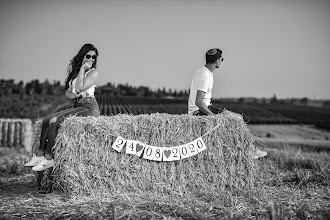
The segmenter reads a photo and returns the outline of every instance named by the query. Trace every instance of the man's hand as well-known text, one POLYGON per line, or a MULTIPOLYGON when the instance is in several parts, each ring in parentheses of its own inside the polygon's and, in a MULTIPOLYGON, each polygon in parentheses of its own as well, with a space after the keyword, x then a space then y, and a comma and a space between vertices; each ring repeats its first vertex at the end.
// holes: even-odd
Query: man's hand
POLYGON ((94 61, 92 60, 88 60, 88 61, 84 63, 81 67, 82 69, 86 71, 90 69, 91 68, 94 61))

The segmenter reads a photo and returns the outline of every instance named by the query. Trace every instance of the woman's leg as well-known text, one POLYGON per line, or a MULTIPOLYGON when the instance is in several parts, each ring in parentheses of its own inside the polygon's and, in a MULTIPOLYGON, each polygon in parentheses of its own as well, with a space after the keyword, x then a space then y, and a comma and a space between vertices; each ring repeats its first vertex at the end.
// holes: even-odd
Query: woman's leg
POLYGON ((88 111, 89 110, 83 107, 76 107, 78 108, 74 108, 69 111, 62 112, 62 113, 54 117, 49 120, 48 133, 48 139, 47 146, 44 157, 41 158, 43 158, 37 165, 33 166, 32 170, 37 171, 41 171, 49 168, 54 166, 54 162, 52 154, 52 147, 54 146, 57 133, 60 124, 65 118, 70 116, 71 115, 75 115, 80 112, 88 111))
POLYGON ((60 124, 64 119, 72 115, 81 116, 86 116, 90 115, 92 110, 84 107, 78 107, 73 109, 71 110, 73 111, 67 112, 65 113, 52 118, 49 123, 49 130, 47 147, 45 151, 45 155, 46 159, 51 160, 53 157, 52 153, 52 149, 55 144, 55 140, 57 135, 60 124))
POLYGON ((48 127, 50 119, 59 115, 63 114, 63 113, 71 111, 71 109, 66 109, 47 116, 43 118, 42 123, 42 127, 41 131, 40 140, 39 148, 36 154, 36 156, 44 156, 45 151, 47 146, 48 132, 49 132, 48 127))

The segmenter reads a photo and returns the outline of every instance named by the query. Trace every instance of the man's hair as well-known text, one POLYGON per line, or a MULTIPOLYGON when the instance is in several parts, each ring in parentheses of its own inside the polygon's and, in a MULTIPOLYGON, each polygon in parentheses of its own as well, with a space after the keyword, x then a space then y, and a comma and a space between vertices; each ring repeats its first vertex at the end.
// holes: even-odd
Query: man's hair
POLYGON ((215 63, 218 59, 222 57, 222 52, 221 50, 217 48, 213 48, 213 49, 208 50, 205 55, 206 60, 206 64, 211 64, 215 63))

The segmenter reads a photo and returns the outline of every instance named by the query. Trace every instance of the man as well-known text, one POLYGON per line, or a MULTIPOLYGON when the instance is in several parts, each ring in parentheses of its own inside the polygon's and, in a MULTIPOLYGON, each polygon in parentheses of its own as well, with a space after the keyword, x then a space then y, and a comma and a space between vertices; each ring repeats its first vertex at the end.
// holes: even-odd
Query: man
MULTIPOLYGON (((221 64, 224 60, 221 49, 214 48, 207 51, 205 55, 206 61, 206 65, 196 70, 193 76, 191 84, 189 97, 188 102, 188 114, 193 115, 199 116, 206 115, 215 115, 221 113, 223 109, 212 106, 211 102, 213 85, 213 72, 220 67, 221 64)), ((268 152, 257 150, 253 153, 252 158, 255 159, 266 156, 268 152)), ((230 111, 230 115, 239 119, 243 121, 243 117, 239 114, 231 112, 230 111)))
POLYGON ((195 71, 191 84, 189 97, 188 104, 188 114, 195 115, 214 115, 221 112, 223 110, 215 108, 211 105, 211 101, 213 84, 213 73, 215 69, 219 68, 224 59, 223 60, 222 54, 222 50, 215 48, 207 51, 205 56, 206 60, 206 65, 202 67, 195 71))

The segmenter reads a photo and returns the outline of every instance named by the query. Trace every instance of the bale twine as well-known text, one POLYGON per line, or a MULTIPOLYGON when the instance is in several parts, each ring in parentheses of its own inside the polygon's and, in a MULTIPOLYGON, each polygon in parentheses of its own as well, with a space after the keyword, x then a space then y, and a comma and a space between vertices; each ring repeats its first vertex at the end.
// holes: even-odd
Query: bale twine
MULTIPOLYGON (((69 117, 62 122, 56 139, 56 143, 54 147, 55 163, 53 174, 58 187, 70 194, 80 196, 92 195, 97 196, 104 195, 117 196, 131 194, 157 197, 172 196, 181 197, 201 191, 223 190, 230 191, 245 190, 253 187, 254 179, 254 167, 250 152, 253 145, 252 137, 244 121, 231 116, 226 110, 225 112, 216 116, 198 116, 159 114, 141 115, 136 116, 123 114, 114 116, 86 117, 69 117), (207 149, 194 156, 177 161, 163 162, 150 161, 133 155, 126 154, 124 149, 120 154, 111 147, 117 135, 126 139, 137 140, 149 145, 160 147, 166 147, 177 146, 188 143, 199 137, 203 136, 207 149)), ((41 125, 40 121, 35 124, 35 137, 37 138, 41 125)), ((35 140, 34 149, 38 148, 39 140, 35 140)))

